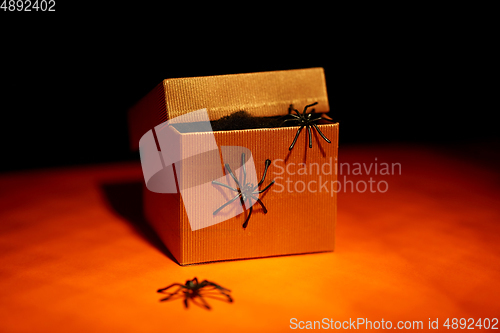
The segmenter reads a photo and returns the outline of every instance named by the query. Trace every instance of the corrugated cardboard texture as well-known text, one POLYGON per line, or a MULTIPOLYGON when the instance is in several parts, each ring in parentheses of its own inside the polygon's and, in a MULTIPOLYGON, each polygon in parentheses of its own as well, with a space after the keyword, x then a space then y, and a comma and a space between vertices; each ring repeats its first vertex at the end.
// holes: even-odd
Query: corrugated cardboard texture
MULTIPOLYGON (((182 156, 192 156, 192 149, 200 151, 199 145, 209 142, 201 137, 214 135, 218 147, 225 146, 240 146, 250 150, 254 161, 258 178, 263 174, 265 160, 279 161, 281 166, 294 166, 295 173, 276 174, 282 171, 274 163, 269 167, 264 187, 274 179, 276 183, 260 197, 269 212, 265 215, 260 205, 255 205, 247 229, 242 228, 248 211, 220 223, 192 231, 185 208, 200 204, 196 202, 185 202, 181 194, 156 194, 145 189, 144 201, 145 214, 160 237, 180 264, 185 265, 215 261, 328 251, 334 250, 336 214, 336 193, 332 192, 332 184, 337 178, 335 170, 325 175, 320 168, 325 162, 334 167, 337 158, 338 140, 338 124, 317 125, 331 142, 326 142, 313 130, 313 148, 308 148, 307 130, 302 131, 293 150, 288 149, 299 127, 290 127, 191 133, 179 133, 174 127, 170 127, 182 156), (300 164, 317 165, 316 171, 298 175, 296 170, 300 164), (288 191, 288 181, 292 182, 292 190, 288 191), (322 186, 326 181, 327 187, 322 186)), ((329 111, 323 68, 165 80, 128 112, 132 148, 137 148, 141 136, 160 123, 206 107, 210 120, 214 120, 237 111, 244 110, 255 116, 267 116, 286 115, 290 103, 301 112, 305 105, 317 102, 316 113, 329 111)), ((206 179, 217 170, 224 170, 223 160, 211 156, 198 160, 190 158, 190 162, 200 166, 198 174, 195 168, 182 169, 177 178, 179 188, 190 187, 191 183, 207 183, 206 179)))
MULTIPOLYGON (((291 254, 330 251, 334 250, 336 214, 336 193, 319 192, 319 175, 323 182, 327 181, 329 192, 331 182, 337 179, 336 175, 323 175, 315 173, 304 175, 277 175, 281 170, 271 163, 264 185, 272 180, 283 176, 261 197, 269 213, 265 214, 259 206, 255 206, 247 228, 243 229, 242 225, 248 213, 246 212, 229 220, 210 227, 191 232, 185 213, 183 217, 181 228, 184 232, 185 241, 182 245, 182 264, 233 259, 251 258, 291 254), (286 187, 287 176, 294 183, 303 182, 306 187, 296 186, 300 193, 296 191, 293 185, 291 193, 285 188, 283 192, 277 193, 281 188, 278 183, 286 187), (310 183, 311 189, 317 193, 310 193, 307 188, 310 183)), ((294 164, 295 174, 300 163, 304 163, 308 166, 312 163, 317 163, 320 167, 332 157, 334 162, 337 155, 338 139, 338 123, 337 124, 319 125, 322 132, 332 140, 331 144, 326 143, 317 135, 313 135, 314 149, 309 149, 306 132, 300 136, 293 150, 289 152, 288 147, 298 128, 255 129, 251 130, 214 132, 218 146, 244 146, 252 151, 257 173, 260 177, 264 170, 265 159, 282 160, 281 166, 294 164)), ((181 140, 188 142, 188 135, 181 140)))
MULTIPOLYGON (((308 148, 308 140, 305 132, 301 134, 294 149, 289 152, 288 147, 296 134, 297 127, 214 132, 218 146, 244 146, 252 151, 258 177, 263 174, 265 159, 278 160, 281 167, 294 166, 289 169, 293 174, 276 175, 282 171, 271 163, 264 185, 275 179, 276 183, 261 197, 269 212, 265 215, 259 205, 255 206, 247 228, 243 229, 242 225, 248 213, 246 212, 221 223, 192 232, 184 207, 185 204, 192 205, 198 203, 186 202, 178 194, 174 204, 169 201, 172 195, 145 193, 145 199, 156 198, 153 202, 146 203, 145 211, 161 238, 181 265, 185 265, 215 261, 328 251, 334 251, 336 215, 336 193, 331 193, 331 183, 336 180, 335 167, 338 145, 338 124, 319 125, 321 130, 333 143, 327 144, 315 131, 313 135, 313 149, 308 148), (307 175, 298 175, 297 170, 303 162, 309 167, 307 175), (286 178, 293 182, 291 193, 287 190, 286 178), (331 164, 332 169, 321 169, 324 163, 331 164), (305 188, 300 184, 296 189, 294 184, 299 182, 304 184, 305 188), (309 168, 312 163, 316 163, 318 167, 309 168), (327 188, 319 189, 327 181, 327 188)), ((189 156, 189 149, 200 142, 199 136, 206 133, 179 133, 183 153, 189 156)), ((215 167, 207 160, 200 168, 200 174, 206 172, 207 167, 215 167)), ((188 182, 191 176, 180 176, 188 182)), ((219 163, 216 167, 222 169, 223 165, 219 163)))
POLYGON ((192 111, 206 108, 210 120, 215 120, 237 111, 244 110, 257 117, 282 115, 286 113, 290 104, 301 107, 318 101, 316 108, 317 112, 325 112, 329 110, 324 73, 322 68, 312 68, 308 69, 292 70, 201 77, 164 80, 163 84, 166 98, 166 109, 168 120, 192 111))
POLYGON ((304 69, 212 76, 185 78, 166 79, 131 109, 129 113, 129 129, 132 149, 137 151, 139 140, 143 134, 162 122, 196 110, 206 108, 210 120, 216 120, 238 111, 244 110, 257 117, 285 115, 290 104, 294 104, 295 108, 301 111, 305 105, 318 102, 315 108, 317 113, 324 113, 329 111, 328 99, 323 67, 304 69))

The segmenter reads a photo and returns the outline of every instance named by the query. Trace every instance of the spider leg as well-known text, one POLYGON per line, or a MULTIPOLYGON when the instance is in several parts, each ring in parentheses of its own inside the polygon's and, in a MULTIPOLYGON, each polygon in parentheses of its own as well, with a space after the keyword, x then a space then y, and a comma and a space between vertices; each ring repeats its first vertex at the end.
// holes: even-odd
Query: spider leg
POLYGON ((199 284, 197 277, 194 277, 191 281, 197 283, 195 284, 199 284))
POLYGON ((204 283, 207 285, 215 287, 217 289, 226 291, 230 292, 230 290, 223 287, 207 280, 205 280, 201 282, 204 283))
MULTIPOLYGON (((243 225, 243 227, 245 230, 248 225, 249 220, 253 210, 253 206, 250 206, 249 211, 249 213, 243 225)), ((251 200, 249 200, 250 202, 251 205, 251 200)))
POLYGON ((199 299, 200 299, 203 304, 203 305, 206 309, 211 310, 211 308, 205 300, 205 299, 199 294, 197 295, 199 299))
POLYGON ((297 121, 299 118, 300 120, 300 118, 294 115, 291 115, 295 117, 291 119, 287 119, 282 122, 284 123, 288 121, 297 121))
POLYGON ((267 210, 262 201, 258 198, 252 195, 251 195, 253 199, 257 201, 261 206, 265 214, 267 214, 268 211, 267 210))
POLYGON ((175 292, 169 294, 167 297, 160 299, 160 302, 169 300, 172 296, 176 295, 180 290, 184 288, 184 286, 180 286, 175 292))
POLYGON ((258 184, 258 186, 259 186, 264 182, 267 172, 269 165, 270 167, 271 161, 270 159, 266 159, 265 164, 265 168, 262 178, 258 184))
POLYGON ((293 108, 293 104, 290 104, 288 111, 290 115, 292 115, 291 112, 294 111, 299 115, 300 115, 299 111, 293 108))
POLYGON ((236 183, 239 189, 240 188, 241 190, 241 186, 238 180, 232 171, 229 165, 230 164, 225 164, 225 167, 228 172, 236 183))
MULTIPOLYGON (((306 113, 306 111, 308 108, 318 104, 318 102, 316 102, 305 106, 304 110, 303 111, 303 115, 307 114, 306 113)), ((314 111, 315 110, 311 111, 314 112, 314 111)))
POLYGON ((218 291, 218 293, 214 294, 212 290, 212 292, 200 293, 200 295, 205 297, 219 300, 225 300, 222 298, 218 296, 222 296, 221 295, 226 297, 229 302, 233 302, 233 300, 231 296, 223 291, 218 291))
POLYGON ((238 193, 236 196, 229 201, 224 204, 212 213, 214 214, 212 215, 215 215, 221 210, 225 207, 233 202, 239 197, 240 197, 241 193, 238 193))
MULTIPOLYGON (((269 184, 263 189, 259 191, 256 192, 258 193, 262 193, 266 191, 269 187, 275 183, 275 180, 272 180, 270 184, 269 184)), ((257 193, 253 192, 251 193, 255 194, 257 193)))
POLYGON ((308 134, 309 138, 309 148, 312 148, 312 135, 311 126, 309 125, 307 125, 308 134))
POLYGON ((303 129, 304 125, 302 125, 298 130, 294 139, 290 147, 289 146, 289 150, 292 150, 297 140, 299 135, 300 135, 301 130, 303 129))
POLYGON ((211 184, 218 185, 219 185, 227 188, 233 191, 239 192, 238 191, 238 190, 230 186, 219 182, 215 180, 211 182, 213 183, 211 184))
POLYGON ((324 119, 325 118, 319 117, 317 118, 311 119, 310 122, 316 122, 316 121, 324 119))
MULTIPOLYGON (((298 122, 301 120, 299 119, 287 119, 283 121, 280 125, 280 126, 284 126, 286 122, 291 121, 298 122)), ((293 126, 292 124, 291 126, 293 126)))
POLYGON ((229 302, 233 302, 233 299, 230 295, 223 292, 224 295, 228 298, 229 302))
POLYGON ((185 296, 184 302, 185 308, 186 308, 190 307, 188 305, 188 299, 189 297, 187 293, 185 296))
POLYGON ((242 153, 241 158, 241 163, 243 171, 243 184, 246 184, 246 178, 247 174, 246 174, 245 157, 245 153, 242 153))
POLYGON ((299 118, 298 116, 294 114, 289 113, 287 114, 282 116, 277 119, 279 120, 284 119, 288 117, 299 118))
POLYGON ((320 135, 326 142, 331 143, 331 142, 320 130, 316 124, 313 124, 313 125, 317 131, 320 135))
POLYGON ((174 286, 176 286, 185 287, 182 284, 178 283, 174 283, 164 288, 158 289, 157 292, 160 293, 161 293, 166 290, 174 286))
POLYGON ((334 120, 330 119, 321 117, 320 119, 323 120, 328 121, 334 123, 338 123, 334 120))

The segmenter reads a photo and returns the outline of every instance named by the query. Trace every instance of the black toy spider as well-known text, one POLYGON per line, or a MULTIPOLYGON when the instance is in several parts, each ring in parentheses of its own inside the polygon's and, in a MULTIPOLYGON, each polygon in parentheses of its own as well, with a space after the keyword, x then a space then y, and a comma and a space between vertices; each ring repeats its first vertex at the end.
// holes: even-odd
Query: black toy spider
POLYGON ((184 286, 179 283, 174 283, 167 287, 163 288, 157 290, 158 293, 163 293, 167 290, 175 286, 179 287, 173 293, 168 293, 167 297, 160 299, 160 301, 165 301, 169 300, 173 296, 179 293, 183 294, 185 307, 188 308, 188 299, 192 299, 193 303, 197 304, 195 300, 197 297, 202 301, 202 306, 209 310, 212 309, 211 308, 203 297, 211 298, 225 301, 227 297, 227 302, 233 302, 233 300, 229 294, 231 291, 221 286, 209 281, 205 280, 198 282, 198 280, 195 276, 192 280, 187 280, 184 286), (225 296, 225 298, 216 297, 221 295, 225 296), (216 292, 214 295, 214 291, 216 292))
POLYGON ((314 103, 305 106, 302 115, 298 110, 294 109, 292 103, 289 107, 289 114, 286 116, 290 116, 293 118, 284 120, 283 123, 289 121, 293 121, 298 122, 299 128, 293 141, 288 150, 292 150, 295 144, 302 129, 305 127, 307 128, 309 137, 309 148, 312 148, 312 135, 311 126, 313 126, 324 140, 328 143, 332 142, 321 132, 316 123, 320 120, 325 120, 333 122, 335 121, 328 119, 320 117, 310 119, 315 110, 316 109, 312 109, 311 113, 306 114, 306 110, 315 105, 319 103, 317 102, 314 103), (296 115, 291 113, 295 110, 296 115))
POLYGON ((211 184, 223 186, 233 191, 238 193, 235 197, 230 200, 213 212, 213 215, 216 215, 219 211, 239 198, 240 198, 243 205, 247 199, 250 207, 249 209, 249 213, 243 225, 244 230, 247 226, 252 213, 253 207, 252 199, 260 204, 265 214, 267 213, 267 210, 263 203, 256 195, 265 192, 270 186, 274 184, 274 180, 263 189, 259 191, 258 189, 260 185, 264 182, 267 172, 268 168, 272 161, 268 159, 265 162, 265 168, 263 176, 259 183, 256 186, 252 183, 247 183, 246 180, 245 153, 242 153, 241 159, 242 161, 243 177, 243 181, 244 182, 240 183, 232 171, 229 165, 225 163, 225 168, 234 180, 238 188, 237 189, 225 184, 219 182, 214 180, 211 184))

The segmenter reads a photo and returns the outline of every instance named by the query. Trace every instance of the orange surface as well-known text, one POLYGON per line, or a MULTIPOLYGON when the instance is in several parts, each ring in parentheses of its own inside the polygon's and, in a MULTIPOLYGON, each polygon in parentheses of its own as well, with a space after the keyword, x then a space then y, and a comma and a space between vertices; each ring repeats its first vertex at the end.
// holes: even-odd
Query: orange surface
MULTIPOLYGON (((427 328, 429 318, 440 320, 440 325, 448 318, 491 318, 500 316, 500 195, 498 170, 473 162, 467 155, 457 156, 422 147, 379 147, 339 148, 339 162, 373 162, 402 163, 402 175, 374 176, 374 180, 386 180, 390 187, 386 193, 339 193, 336 252, 239 261, 184 267, 174 263, 144 221, 141 210, 141 188, 142 176, 139 163, 22 172, 0 175, 0 282, 0 332, 224 332, 289 331, 291 317, 303 321, 328 319, 341 320, 364 318, 374 321, 422 320, 427 328), (234 304, 211 300, 212 312, 193 305, 187 311, 180 300, 160 303, 155 289, 196 277, 214 281, 232 290, 234 304)), ((369 176, 351 176, 347 179, 368 181, 369 176)))

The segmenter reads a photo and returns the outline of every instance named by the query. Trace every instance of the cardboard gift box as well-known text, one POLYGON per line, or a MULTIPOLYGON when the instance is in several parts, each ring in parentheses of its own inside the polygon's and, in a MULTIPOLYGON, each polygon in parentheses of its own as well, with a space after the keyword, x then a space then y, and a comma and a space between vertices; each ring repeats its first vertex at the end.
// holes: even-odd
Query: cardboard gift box
POLYGON ((304 128, 297 137, 298 123, 287 121, 285 126, 279 126, 290 112, 290 105, 301 113, 306 106, 316 103, 305 111, 314 117, 325 117, 329 107, 323 68, 171 79, 165 80, 133 107, 128 114, 131 148, 140 151, 145 180, 144 209, 146 217, 179 264, 185 265, 217 261, 330 251, 334 251, 336 216, 336 173, 338 142, 338 124, 319 120, 317 127, 304 128), (246 112, 240 122, 258 120, 267 125, 246 129, 231 129, 231 116, 246 112), (229 128, 220 131, 212 128, 218 122, 229 122, 229 128), (297 139, 293 149, 289 148, 296 135, 297 139), (321 134, 332 142, 325 141, 321 134))

